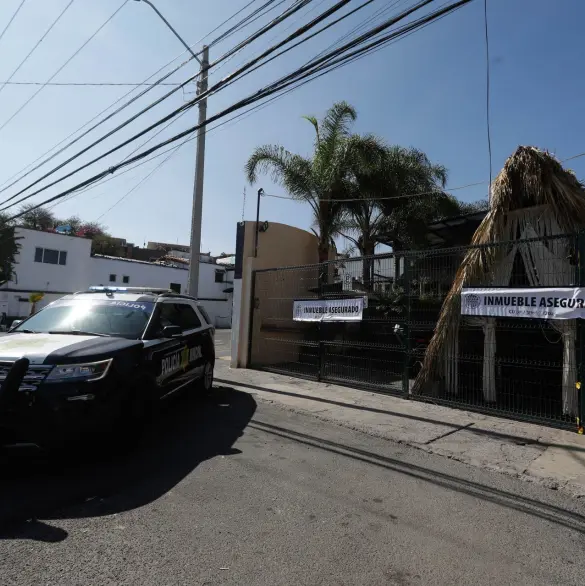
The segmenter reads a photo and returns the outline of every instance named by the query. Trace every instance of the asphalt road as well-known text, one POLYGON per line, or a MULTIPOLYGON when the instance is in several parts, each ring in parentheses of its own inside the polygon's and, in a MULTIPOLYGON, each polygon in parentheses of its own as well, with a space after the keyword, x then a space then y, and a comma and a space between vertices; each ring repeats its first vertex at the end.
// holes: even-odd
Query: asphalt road
MULTIPOLYGON (((0 581, 1 585, 140 585, 327 586, 502 585, 575 585, 584 583, 585 507, 559 493, 408 448, 255 401, 251 395, 219 386, 213 399, 204 405, 183 396, 163 406, 159 423, 131 446, 120 446, 114 456, 87 459, 73 449, 69 459, 50 462, 29 456, 4 456, 0 463, 0 581)), ((229 353, 228 333, 218 332, 218 355, 229 353)))

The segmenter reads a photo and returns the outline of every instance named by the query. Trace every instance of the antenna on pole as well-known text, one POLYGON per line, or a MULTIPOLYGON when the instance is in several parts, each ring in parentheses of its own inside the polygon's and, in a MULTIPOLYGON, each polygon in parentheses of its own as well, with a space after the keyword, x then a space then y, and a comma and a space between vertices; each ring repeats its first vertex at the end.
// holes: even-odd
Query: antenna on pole
POLYGON ((244 187, 243 193, 243 197, 242 216, 242 222, 244 222, 245 209, 246 201, 246 187, 244 187))

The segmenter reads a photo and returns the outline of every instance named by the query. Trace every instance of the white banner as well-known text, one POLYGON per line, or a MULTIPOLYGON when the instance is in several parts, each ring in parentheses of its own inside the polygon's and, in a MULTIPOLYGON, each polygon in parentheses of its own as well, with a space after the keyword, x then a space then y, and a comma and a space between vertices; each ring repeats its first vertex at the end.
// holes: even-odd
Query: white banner
POLYGON ((363 316, 364 298, 350 298, 319 300, 308 300, 294 301, 293 306, 293 317, 294 321, 308 321, 312 322, 329 321, 361 321, 363 316))
POLYGON ((481 289, 470 288, 462 290, 461 305, 461 315, 478 316, 531 318, 536 319, 555 319, 559 320, 574 319, 585 319, 585 289, 577 287, 561 287, 557 288, 499 288, 481 289))

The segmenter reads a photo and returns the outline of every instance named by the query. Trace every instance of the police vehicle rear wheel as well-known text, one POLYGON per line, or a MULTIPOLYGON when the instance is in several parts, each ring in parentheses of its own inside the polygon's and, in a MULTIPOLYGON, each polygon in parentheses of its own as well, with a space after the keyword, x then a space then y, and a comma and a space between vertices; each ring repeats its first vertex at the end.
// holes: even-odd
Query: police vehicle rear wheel
POLYGON ((214 366, 212 362, 207 362, 204 368, 203 375, 199 381, 198 380, 200 391, 206 396, 210 394, 212 390, 213 385, 214 371, 214 366))

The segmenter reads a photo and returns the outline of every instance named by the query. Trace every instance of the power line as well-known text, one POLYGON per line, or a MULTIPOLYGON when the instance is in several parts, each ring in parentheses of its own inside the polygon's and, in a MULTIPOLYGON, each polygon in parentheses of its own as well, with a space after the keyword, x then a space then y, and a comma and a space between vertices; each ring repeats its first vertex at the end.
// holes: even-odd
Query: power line
MULTIPOLYGON (((266 9, 277 0, 268 0, 267 2, 251 13, 241 21, 223 33, 209 44, 209 48, 227 39, 231 36, 267 14, 275 8, 287 1, 288 0, 280 0, 273 8, 266 9)), ((240 12, 251 5, 256 0, 254 0, 246 5, 240 12)))
POLYGON ((163 86, 179 86, 179 83, 160 83, 158 84, 118 82, 47 82, 15 81, 5 81, 0 83, 1 85, 22 86, 36 86, 59 87, 134 87, 147 86, 151 87, 156 85, 163 86))
MULTIPOLYGON (((198 77, 200 73, 195 74, 197 75, 191 77, 178 86, 165 94, 160 98, 97 140, 44 175, 25 187, 2 203, 7 203, 16 197, 48 177, 92 148, 105 140, 135 120, 140 116, 156 106, 180 89, 198 77)), ((232 81, 229 76, 220 82, 203 94, 201 94, 194 100, 185 104, 157 123, 138 134, 121 146, 133 141, 160 124, 171 118, 179 113, 192 107, 202 99, 212 94, 224 85, 229 85, 232 81)), ((281 16, 262 28, 267 31, 295 12, 297 8, 293 9, 286 10, 281 16)), ((73 174, 105 157, 113 151, 111 151, 93 160, 75 171, 73 174)), ((33 171, 31 170, 10 185, 0 190, 1 193, 33 171)), ((59 182, 71 176, 71 173, 46 186, 50 187, 59 182)), ((223 60, 224 57, 230 53, 229 52, 208 67, 211 67, 223 60)), ((90 129, 71 143, 76 142, 93 129, 90 129)), ((106 118, 111 117, 125 107, 124 106, 106 118)), ((148 88, 139 95, 143 95, 151 88, 148 88)), ((302 0, 306 4, 312 0, 302 0)), ((27 197, 31 197, 40 191, 38 191, 27 197)), ((260 35, 256 34, 252 38, 254 39, 260 35)), ((232 74, 232 78, 240 72, 236 72, 236 74, 232 74)), ((92 128, 99 126, 100 122, 92 128)), ((138 96, 129 101, 134 101, 138 96)), ((59 153, 57 153, 49 158, 52 158, 59 153)), ((345 2, 351 1, 349 0, 342 0, 345 2)), ((122 147, 117 147, 115 150, 122 147)), ((65 149, 61 149, 61 152, 65 149)))
POLYGON ((179 145, 179 146, 165 158, 144 177, 132 188, 128 191, 120 198, 109 208, 98 217, 95 221, 97 222, 107 214, 135 191, 142 185, 155 173, 171 159, 179 150, 183 145, 179 145))
MULTIPOLYGON (((405 194, 397 196, 381 197, 365 197, 338 199, 329 199, 323 200, 329 202, 373 202, 406 198, 417 197, 428 195, 447 195, 454 191, 465 189, 481 185, 485 185, 487 181, 478 182, 455 187, 444 190, 439 189, 425 192, 421 192, 410 194, 405 194)), ((285 200, 295 201, 299 202, 304 200, 288 196, 283 196, 272 194, 263 193, 263 196, 268 197, 285 200)))
MULTIPOLYGON (((147 157, 158 150, 181 139, 192 134, 201 128, 231 113, 300 82, 325 75, 328 71, 344 62, 350 62, 357 54, 369 52, 376 46, 381 46, 389 40, 400 35, 416 26, 427 23, 459 8, 473 0, 460 0, 445 8, 434 12, 392 33, 338 59, 331 60, 333 56, 339 55, 369 35, 364 35, 352 42, 320 59, 320 63, 302 67, 234 104, 209 118, 202 124, 193 126, 170 138, 154 146, 126 161, 117 164, 40 203, 33 209, 63 198, 72 193, 95 183, 120 169, 147 157)), ((424 0, 407 11, 370 31, 369 36, 377 35, 382 30, 405 18, 417 9, 431 2, 433 0, 424 0)), ((7 207, 20 203, 36 194, 32 194, 7 207)), ((23 213, 18 213, 10 219, 17 219, 23 213)))
POLYGON ((563 160, 560 162, 564 163, 569 161, 575 159, 585 156, 585 152, 570 157, 563 160))
POLYGON ((26 62, 59 21, 71 6, 75 0, 70 0, 70 1, 61 12, 29 52, 25 57, 13 71, 8 78, 0 87, 0 92, 2 92, 6 85, 11 84, 11 80, 26 62))
MULTIPOLYGON (((299 36, 341 8, 352 0, 341 0, 306 25, 298 29, 283 41, 265 51, 259 56, 230 74, 191 101, 179 107, 166 116, 122 143, 65 175, 10 205, 18 204, 68 178, 113 153, 181 113, 195 106, 198 102, 207 97, 226 87, 235 81, 246 71, 263 58, 295 38, 299 36)), ((154 102, 65 161, 2 202, 6 204, 51 175, 111 136, 163 101, 177 90, 173 89, 154 102)), ((288 10, 281 16, 270 23, 272 26, 263 28, 269 31, 274 24, 283 20, 283 16, 286 12, 288 18, 294 11, 288 10)), ((185 85, 194 78, 190 78, 181 85, 185 85)), ((306 3, 312 0, 301 0, 306 3)), ((256 39, 259 35, 253 35, 256 39)), ((433 0, 424 0, 428 2, 433 0)))
MULTIPOLYGON (((1 186, 0 193, 8 189, 28 175, 57 156, 96 128, 127 107, 153 88, 160 84, 178 70, 191 61, 193 58, 190 54, 187 60, 155 82, 145 90, 124 104, 114 112, 107 116, 78 137, 39 164, 35 165, 42 159, 96 120, 131 94, 132 94, 135 88, 126 93, 118 98, 111 104, 83 125, 18 172, 7 179, 1 186), (5 185, 19 175, 20 175, 17 179, 8 185, 5 185)), ((248 5, 225 20, 212 30, 194 43, 190 45, 191 48, 200 43, 243 11, 256 0, 252 0, 248 5)), ((183 52, 164 65, 155 72, 145 79, 141 85, 145 84, 188 51, 184 50, 183 52)), ((209 46, 213 46, 218 40, 211 41, 209 46)))
POLYGON ((0 41, 1 41, 3 37, 20 11, 26 0, 22 0, 21 2, 5 27, 0 35, 0 41))
MULTIPOLYGON (((130 0, 124 0, 121 6, 117 9, 114 12, 80 47, 67 59, 65 63, 58 68, 47 81, 48 82, 52 81, 88 44, 117 14, 127 3, 130 0)), ((46 86, 45 83, 15 112, 0 126, 0 131, 2 131, 18 114, 23 111, 26 107, 46 86)))

